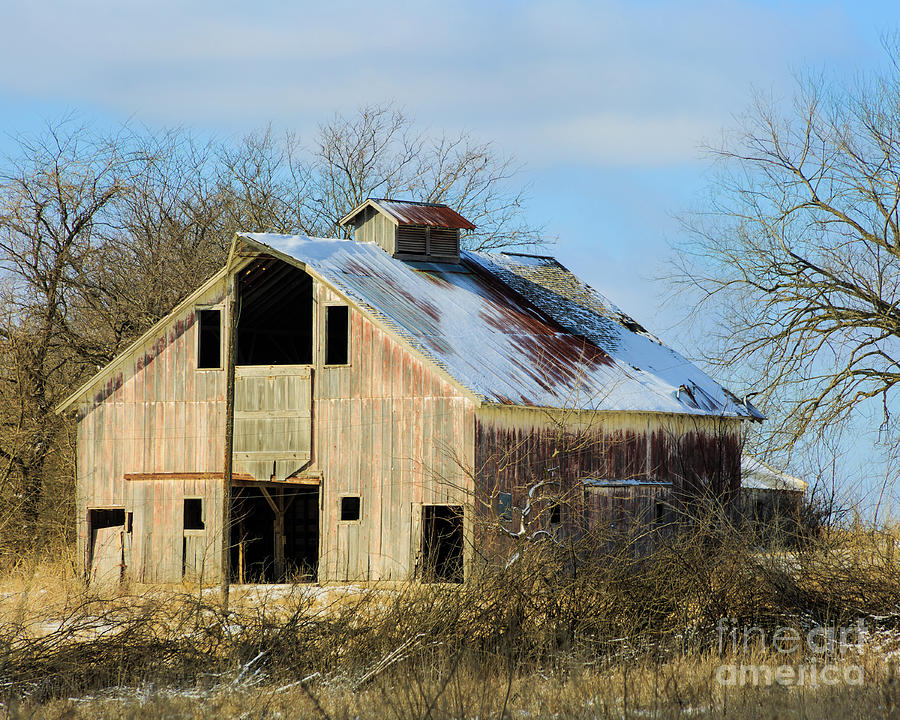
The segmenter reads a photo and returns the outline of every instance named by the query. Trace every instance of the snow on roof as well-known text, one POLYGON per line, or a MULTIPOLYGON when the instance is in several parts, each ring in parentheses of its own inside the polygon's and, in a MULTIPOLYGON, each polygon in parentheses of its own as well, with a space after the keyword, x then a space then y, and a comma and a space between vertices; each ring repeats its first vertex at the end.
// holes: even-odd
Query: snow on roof
POLYGON ((269 234, 245 234, 247 238, 282 252, 305 264, 390 327, 468 389, 488 402, 517 405, 609 411, 636 411, 755 418, 763 417, 752 405, 744 403, 646 331, 551 257, 463 252, 460 264, 410 263, 395 259, 373 243, 269 234))
POLYGON ((744 454, 741 460, 742 487, 748 489, 771 490, 784 490, 798 492, 804 492, 808 487, 808 483, 801 479, 781 472, 752 456, 744 454))

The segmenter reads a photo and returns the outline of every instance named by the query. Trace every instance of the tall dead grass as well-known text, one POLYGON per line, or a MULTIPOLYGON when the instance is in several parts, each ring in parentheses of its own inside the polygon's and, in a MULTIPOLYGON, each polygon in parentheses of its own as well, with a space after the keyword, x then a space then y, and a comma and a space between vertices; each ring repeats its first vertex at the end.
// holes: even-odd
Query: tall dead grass
MULTIPOLYGON (((892 633, 900 617, 900 573, 891 535, 858 528, 833 529, 795 543, 773 542, 770 548, 749 544, 737 530, 698 523, 695 532, 669 536, 652 554, 635 553, 635 546, 623 541, 600 557, 578 547, 531 546, 508 568, 483 568, 461 585, 407 585, 325 589, 309 586, 238 589, 225 613, 215 590, 198 587, 97 589, 82 586, 62 564, 29 575, 26 567, 6 579, 7 594, 0 605, 0 700, 9 716, 238 716, 252 708, 252 716, 389 717, 630 717, 719 716, 787 717, 803 708, 864 708, 892 713, 899 707, 892 633), (830 661, 864 663, 868 677, 865 686, 785 690, 782 686, 727 688, 716 682, 715 671, 722 663, 782 661, 764 641, 722 648, 720 620, 774 632, 775 627, 849 626, 862 619, 873 632, 883 632, 887 645, 830 661)), ((798 652, 789 661, 822 663, 825 659, 798 652)))

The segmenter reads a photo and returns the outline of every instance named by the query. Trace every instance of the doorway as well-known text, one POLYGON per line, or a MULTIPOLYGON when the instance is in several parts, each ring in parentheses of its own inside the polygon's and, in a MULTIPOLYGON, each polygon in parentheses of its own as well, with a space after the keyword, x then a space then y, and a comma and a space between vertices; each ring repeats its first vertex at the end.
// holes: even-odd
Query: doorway
POLYGON ((125 508, 93 508, 88 510, 89 554, 88 560, 89 582, 94 583, 119 582, 124 574, 124 537, 126 518, 125 508))
POLYGON ((463 507, 455 505, 424 505, 423 509, 422 559, 421 574, 423 582, 437 582, 462 583, 464 578, 463 533, 463 507))
POLYGON ((315 485, 289 485, 267 484, 256 487, 235 487, 232 499, 230 542, 231 581, 238 584, 251 583, 317 582, 319 534, 319 487, 315 485))

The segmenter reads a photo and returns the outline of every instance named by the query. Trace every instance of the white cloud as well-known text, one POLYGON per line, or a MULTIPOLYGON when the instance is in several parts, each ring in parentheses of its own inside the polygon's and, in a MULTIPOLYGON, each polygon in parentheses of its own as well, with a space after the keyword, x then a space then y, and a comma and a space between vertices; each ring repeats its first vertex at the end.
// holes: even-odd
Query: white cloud
POLYGON ((35 101, 54 101, 163 124, 184 124, 237 131, 269 122, 307 129, 339 110, 348 110, 362 103, 395 100, 432 127, 469 128, 532 162, 678 163, 695 157, 698 143, 728 121, 730 112, 740 108, 751 82, 768 85, 805 57, 847 51, 846 21, 839 9, 763 8, 748 2, 703 0, 681 3, 582 2, 424 3, 383 2, 378 4, 261 2, 93 2, 18 3, 4 12, 6 28, 14 28, 0 48, 0 92, 35 101))

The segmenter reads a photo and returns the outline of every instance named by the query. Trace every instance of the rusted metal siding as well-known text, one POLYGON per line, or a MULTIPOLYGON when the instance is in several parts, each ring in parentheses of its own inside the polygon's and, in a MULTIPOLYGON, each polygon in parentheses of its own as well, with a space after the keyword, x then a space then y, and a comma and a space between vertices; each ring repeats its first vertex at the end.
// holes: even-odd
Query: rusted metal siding
MULTIPOLYGON (((529 488, 542 481, 552 481, 563 506, 563 534, 571 538, 587 531, 592 515, 585 503, 584 479, 637 480, 671 483, 671 501, 684 505, 708 493, 728 503, 736 497, 740 484, 740 424, 737 420, 644 413, 581 413, 486 406, 477 411, 475 437, 475 502, 478 546, 489 556, 508 553, 510 544, 497 530, 496 499, 499 492, 511 493, 513 506, 524 507, 529 488)), ((622 489, 617 492, 633 504, 640 493, 635 489, 622 489)))
MULTIPOLYGON (((133 350, 110 379, 90 393, 78 406, 77 453, 77 555, 86 564, 88 557, 88 535, 87 510, 91 507, 126 507, 125 473, 194 472, 221 472, 224 452, 223 432, 225 380, 223 370, 196 370, 197 330, 195 307, 190 307, 177 315, 157 334, 133 350)), ((209 289, 195 304, 204 306, 221 306, 225 293, 224 281, 209 289)), ((165 503, 140 508, 141 513, 158 512, 155 523, 171 523, 165 503)))
POLYGON ((641 554, 652 548, 657 539, 670 531, 675 520, 674 514, 670 509, 672 500, 670 486, 663 484, 624 484, 617 486, 596 487, 588 485, 583 486, 583 528, 588 542, 602 550, 608 548, 617 550, 624 546, 628 547, 636 554, 641 554))
MULTIPOLYGON (((315 451, 312 465, 322 476, 322 494, 320 574, 321 581, 336 581, 405 579, 410 575, 418 546, 418 518, 423 504, 447 504, 470 505, 472 487, 469 473, 474 455, 474 405, 428 365, 355 309, 350 311, 350 365, 330 368, 317 364, 314 415, 315 451), (340 498, 345 495, 360 495, 362 511, 359 522, 340 521, 340 498)), ((320 284, 318 292, 318 307, 342 300, 320 284)))

